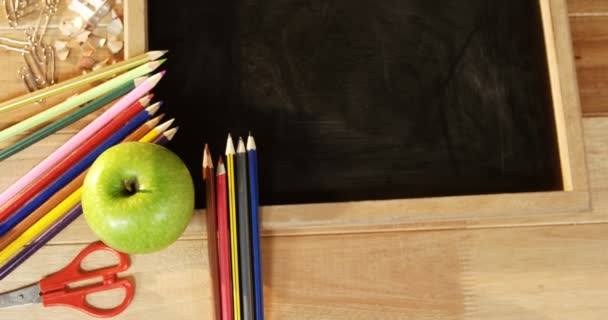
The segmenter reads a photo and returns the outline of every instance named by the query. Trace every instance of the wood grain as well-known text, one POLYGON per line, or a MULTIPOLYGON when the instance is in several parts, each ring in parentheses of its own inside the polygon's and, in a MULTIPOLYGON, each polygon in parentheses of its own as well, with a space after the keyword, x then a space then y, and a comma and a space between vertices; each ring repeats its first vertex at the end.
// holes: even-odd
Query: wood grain
POLYGON ((573 15, 580 14, 595 14, 599 15, 608 13, 608 2, 601 0, 568 0, 568 5, 569 13, 573 15))
POLYGON ((582 108, 583 113, 590 116, 608 115, 608 59, 606 55, 608 48, 608 2, 600 0, 569 0, 568 4, 574 49, 575 53, 582 108))
MULTIPOLYGON (((278 227, 291 223, 298 226, 298 216, 264 212, 263 266, 267 320, 329 319, 334 320, 403 319, 466 320, 497 319, 501 320, 604 319, 608 317, 607 298, 608 270, 608 173, 608 116, 583 119, 584 137, 592 208, 586 212, 559 212, 555 223, 564 225, 513 228, 509 219, 496 217, 494 228, 482 228, 469 221, 443 225, 409 224, 387 221, 384 226, 357 226, 353 228, 331 222, 346 217, 348 213, 328 212, 327 218, 315 217, 319 224, 326 223, 331 227, 316 229, 317 234, 307 234, 300 230, 278 227), (332 226, 342 231, 330 235, 332 226)), ((137 286, 135 299, 127 311, 115 319, 211 319, 211 308, 203 211, 197 211, 183 238, 168 249, 155 254, 132 257, 133 265, 125 275, 134 276, 137 286)), ((80 218, 0 284, 0 292, 32 283, 64 266, 87 244, 96 239, 80 218)), ((608 97, 594 98, 607 84, 597 85, 586 99, 584 91, 608 76, 600 58, 608 52, 601 39, 596 47, 590 45, 577 63, 583 110, 602 110, 608 97), (588 68, 588 75, 581 77, 581 64, 588 68)), ((69 136, 66 132, 41 141, 16 160, 0 164, 0 189, 5 188, 13 178, 22 174, 69 136)), ((0 309, 1 319, 86 319, 83 314, 64 307, 42 308, 39 304, 10 309, 0 309)), ((601 34, 603 22, 589 22, 587 16, 572 24, 575 52, 585 46, 580 43, 595 43, 585 35, 601 34)), ((604 0, 569 0, 570 12, 606 12, 608 5, 604 0)), ((115 296, 99 296, 93 301, 108 306, 119 299, 115 296)), ((544 223, 532 216, 525 221, 531 225, 544 223)))

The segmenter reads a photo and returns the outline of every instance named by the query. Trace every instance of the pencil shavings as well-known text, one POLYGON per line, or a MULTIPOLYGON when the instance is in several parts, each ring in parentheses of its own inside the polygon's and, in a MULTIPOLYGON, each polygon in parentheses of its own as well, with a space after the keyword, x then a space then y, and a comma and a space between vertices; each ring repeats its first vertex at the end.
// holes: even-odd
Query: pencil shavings
POLYGON ((91 32, 87 30, 84 30, 80 31, 72 37, 75 39, 80 43, 83 43, 87 41, 91 33, 91 32))
POLYGON ((55 40, 54 47, 56 51, 59 51, 65 49, 68 43, 67 41, 59 40, 55 40))
POLYGON ((69 20, 65 20, 61 21, 59 25, 59 29, 62 35, 66 36, 70 36, 70 37, 82 30, 84 26, 83 21, 80 17, 79 17, 69 20))
POLYGON ((107 58, 103 60, 94 65, 92 69, 94 71, 106 66, 108 63, 109 59, 107 58))
POLYGON ((81 56, 78 61, 77 66, 77 67, 81 69, 85 69, 89 70, 93 68, 96 63, 96 62, 92 57, 86 56, 81 56))
POLYGON ((70 52, 70 49, 66 47, 64 47, 64 48, 56 50, 56 54, 57 58, 61 61, 63 61, 67 60, 68 57, 70 52))
POLYGON ((110 50, 113 54, 117 54, 118 53, 122 50, 123 46, 123 42, 121 41, 116 40, 112 40, 107 42, 107 45, 110 50))
POLYGON ((123 31, 123 25, 122 21, 118 18, 115 18, 108 24, 106 28, 109 36, 119 36, 123 31))
POLYGON ((92 44, 87 41, 88 42, 84 42, 81 46, 81 52, 83 56, 88 56, 88 57, 92 56, 95 52, 95 48, 92 44))

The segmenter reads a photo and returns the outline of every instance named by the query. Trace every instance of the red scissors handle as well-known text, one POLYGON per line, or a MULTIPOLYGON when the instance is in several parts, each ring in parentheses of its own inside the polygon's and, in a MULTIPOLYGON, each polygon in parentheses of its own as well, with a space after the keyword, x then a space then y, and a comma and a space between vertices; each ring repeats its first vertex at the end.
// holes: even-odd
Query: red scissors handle
POLYGON ((61 305, 75 308, 97 317, 109 317, 114 316, 122 312, 130 303, 134 294, 134 283, 129 279, 117 279, 117 273, 124 271, 129 268, 130 264, 128 255, 113 249, 100 242, 97 242, 90 245, 80 252, 70 264, 60 271, 50 276, 43 279, 39 283, 44 306, 52 306, 61 305), (125 298, 119 305, 111 309, 103 309, 97 308, 89 304, 86 300, 86 296, 93 293, 115 289, 124 287, 125 291, 125 298), (90 271, 86 271, 81 268, 81 263, 84 258, 90 254, 99 250, 103 250, 111 252, 117 255, 120 261, 118 265, 90 271), (68 284, 97 277, 103 277, 103 282, 76 288, 69 288, 68 284))

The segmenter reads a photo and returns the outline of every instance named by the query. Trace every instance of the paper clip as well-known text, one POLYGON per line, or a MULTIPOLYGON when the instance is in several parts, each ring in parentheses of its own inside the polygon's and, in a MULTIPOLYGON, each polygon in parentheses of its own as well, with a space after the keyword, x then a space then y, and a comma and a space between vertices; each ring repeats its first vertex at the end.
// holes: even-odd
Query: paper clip
POLYGON ((3 5, 5 12, 7 18, 11 27, 16 27, 19 23, 19 19, 37 10, 40 2, 40 0, 3 0, 3 5))

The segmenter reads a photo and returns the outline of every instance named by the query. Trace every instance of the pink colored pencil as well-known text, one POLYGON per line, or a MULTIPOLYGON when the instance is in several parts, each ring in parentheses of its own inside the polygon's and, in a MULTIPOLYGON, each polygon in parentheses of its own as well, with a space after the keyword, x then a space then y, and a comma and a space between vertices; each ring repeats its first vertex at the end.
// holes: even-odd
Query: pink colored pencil
POLYGON ((154 88, 156 84, 160 81, 165 72, 165 70, 148 78, 129 93, 122 98, 110 108, 75 135, 49 156, 11 186, 0 195, 0 206, 4 205, 13 197, 18 194, 43 174, 49 170, 60 161, 68 156, 73 150, 84 142, 114 118, 122 111, 131 105, 154 88))

